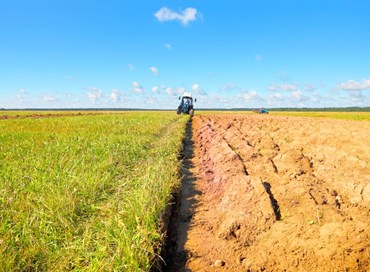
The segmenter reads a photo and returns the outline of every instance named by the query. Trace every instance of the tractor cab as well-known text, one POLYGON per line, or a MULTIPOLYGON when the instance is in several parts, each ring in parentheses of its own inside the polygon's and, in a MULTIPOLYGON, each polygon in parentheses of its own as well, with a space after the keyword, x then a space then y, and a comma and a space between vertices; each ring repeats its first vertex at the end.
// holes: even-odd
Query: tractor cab
POLYGON ((188 92, 184 92, 183 97, 179 96, 180 104, 177 109, 177 114, 185 113, 190 115, 193 116, 194 114, 193 102, 197 102, 195 98, 193 101, 192 94, 188 92))

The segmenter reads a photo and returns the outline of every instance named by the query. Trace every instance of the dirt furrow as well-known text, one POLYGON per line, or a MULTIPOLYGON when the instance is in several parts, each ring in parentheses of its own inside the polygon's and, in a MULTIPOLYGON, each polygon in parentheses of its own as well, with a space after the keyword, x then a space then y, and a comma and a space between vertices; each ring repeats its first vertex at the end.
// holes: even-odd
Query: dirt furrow
MULTIPOLYGON (((365 126, 360 122, 339 121, 323 119, 299 118, 253 115, 208 115, 194 117, 192 126, 193 148, 194 153, 191 159, 192 189, 198 193, 188 196, 193 202, 187 224, 186 237, 181 248, 185 263, 175 271, 366 271, 370 265, 370 172, 370 142, 367 136, 370 132, 370 128, 365 126)), ((183 209, 181 213, 190 212, 183 209)))

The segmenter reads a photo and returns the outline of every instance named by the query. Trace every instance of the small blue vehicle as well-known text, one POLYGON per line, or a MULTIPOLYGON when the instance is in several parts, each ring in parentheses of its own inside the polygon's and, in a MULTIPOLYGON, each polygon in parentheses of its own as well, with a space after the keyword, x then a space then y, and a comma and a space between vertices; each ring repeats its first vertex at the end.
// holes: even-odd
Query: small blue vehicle
MULTIPOLYGON (((182 97, 180 95, 179 100, 181 100, 180 104, 177 109, 177 114, 179 114, 183 113, 188 114, 192 117, 194 114, 194 110, 192 94, 185 91, 182 97)), ((196 102, 196 99, 194 99, 194 102, 196 102)))
POLYGON ((259 108, 261 109, 257 109, 253 110, 253 112, 261 114, 269 114, 269 111, 268 110, 264 108, 259 108))

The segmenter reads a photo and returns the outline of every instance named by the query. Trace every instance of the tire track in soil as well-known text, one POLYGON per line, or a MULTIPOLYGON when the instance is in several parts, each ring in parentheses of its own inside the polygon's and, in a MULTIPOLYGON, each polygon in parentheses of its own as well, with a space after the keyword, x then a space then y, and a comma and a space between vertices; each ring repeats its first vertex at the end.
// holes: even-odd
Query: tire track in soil
POLYGON ((170 240, 173 246, 172 263, 164 271, 365 271, 370 268, 370 172, 369 127, 365 128, 359 122, 251 115, 206 115, 194 117, 191 132, 187 126, 187 134, 194 138, 185 142, 184 179, 176 220, 170 235, 177 234, 170 240))

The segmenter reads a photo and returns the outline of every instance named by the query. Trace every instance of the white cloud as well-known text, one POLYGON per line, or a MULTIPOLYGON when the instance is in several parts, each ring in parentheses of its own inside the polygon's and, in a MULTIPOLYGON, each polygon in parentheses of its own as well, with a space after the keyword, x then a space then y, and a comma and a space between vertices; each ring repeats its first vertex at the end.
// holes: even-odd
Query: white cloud
POLYGON ((199 17, 199 15, 198 11, 194 8, 189 7, 180 13, 173 11, 166 7, 163 7, 153 15, 161 22, 176 20, 181 22, 182 24, 186 26, 189 22, 194 21, 199 17))
POLYGON ((153 86, 152 88, 152 92, 155 93, 159 93, 160 91, 158 86, 153 86))
POLYGON ((266 88, 270 91, 278 91, 281 89, 276 85, 271 85, 266 88))
POLYGON ((53 96, 49 95, 45 95, 44 97, 43 95, 43 101, 48 102, 52 102, 57 101, 57 98, 53 96))
POLYGON ((139 83, 135 81, 130 85, 132 85, 132 89, 131 90, 136 93, 138 94, 142 94, 146 92, 145 91, 144 87, 139 84, 139 83))
MULTIPOLYGON (((338 98, 336 94, 332 94, 324 96, 316 90, 317 88, 316 86, 310 83, 301 84, 297 83, 283 83, 281 84, 270 85, 267 89, 271 92, 266 96, 267 107, 319 107, 332 106, 336 104, 338 98)), ((321 85, 319 89, 323 88, 321 85)))
POLYGON ((317 89, 316 88, 314 85, 307 83, 305 85, 304 83, 303 89, 308 92, 313 92, 317 89))
POLYGON ((270 99, 282 100, 283 98, 283 96, 279 93, 274 93, 270 95, 267 97, 270 99))
POLYGON ((282 84, 281 86, 280 84, 281 90, 288 91, 297 91, 297 86, 292 84, 282 84))
POLYGON ((341 83, 337 86, 341 89, 349 91, 359 91, 364 90, 370 88, 370 79, 366 79, 368 80, 363 80, 361 84, 360 82, 353 80, 348 80, 347 82, 341 83))
POLYGON ((195 83, 194 85, 193 83, 192 90, 192 91, 197 92, 199 92, 199 84, 195 83))
POLYGON ((26 89, 22 88, 21 88, 15 96, 15 101, 16 99, 17 103, 21 103, 25 102, 24 97, 24 95, 28 95, 28 91, 26 89))
POLYGON ((27 94, 28 92, 26 89, 22 88, 19 90, 19 93, 23 94, 27 94))
POLYGON ((144 104, 151 105, 158 105, 158 101, 159 102, 157 98, 149 96, 147 97, 146 97, 144 101, 146 103, 144 104))
POLYGON ((251 90, 253 91, 247 91, 242 93, 238 95, 238 98, 242 99, 247 102, 251 102, 249 101, 256 99, 261 99, 261 98, 255 90, 251 90))
POLYGON ((24 101, 24 99, 22 95, 18 94, 15 96, 15 100, 19 103, 23 103, 24 101))
POLYGON ((95 87, 88 87, 89 92, 87 93, 88 97, 91 100, 89 101, 95 102, 100 98, 103 96, 103 92, 99 89, 95 87))
POLYGON ((272 85, 268 86, 267 90, 268 89, 270 91, 296 91, 298 90, 297 85, 291 84, 282 84, 278 85, 272 85))
POLYGON ((71 99, 75 96, 71 93, 65 93, 63 94, 66 98, 71 99))
POLYGON ((182 95, 185 90, 185 88, 179 87, 181 88, 177 88, 167 87, 165 90, 166 93, 171 96, 175 96, 182 95))
POLYGON ((262 61, 262 56, 261 58, 260 54, 257 54, 255 58, 257 62, 258 61, 262 61))
POLYGON ((151 72, 155 75, 159 75, 159 69, 156 67, 153 66, 149 68, 151 72))
POLYGON ((183 94, 186 90, 184 87, 172 88, 173 87, 168 87, 164 89, 166 90, 165 91, 168 95, 173 96, 179 96, 183 94))
POLYGON ((172 45, 168 43, 164 44, 164 46, 165 47, 170 50, 172 50, 172 45))
POLYGON ((112 91, 109 97, 112 102, 116 103, 120 101, 120 93, 118 89, 112 89, 112 91))
POLYGON ((184 95, 182 94, 187 91, 186 90, 184 87, 178 87, 176 90, 177 95, 184 95))
POLYGON ((201 90, 198 83, 194 83, 196 84, 193 84, 192 89, 193 92, 199 95, 207 95, 206 90, 205 92, 202 88, 201 90))
POLYGON ((298 91, 293 91, 291 95, 291 96, 297 100, 301 100, 302 96, 302 95, 301 91, 297 90, 298 91))
POLYGON ((174 94, 174 92, 173 88, 169 87, 168 86, 165 90, 166 93, 171 96, 175 96, 177 94, 174 94))

